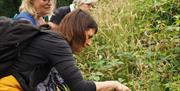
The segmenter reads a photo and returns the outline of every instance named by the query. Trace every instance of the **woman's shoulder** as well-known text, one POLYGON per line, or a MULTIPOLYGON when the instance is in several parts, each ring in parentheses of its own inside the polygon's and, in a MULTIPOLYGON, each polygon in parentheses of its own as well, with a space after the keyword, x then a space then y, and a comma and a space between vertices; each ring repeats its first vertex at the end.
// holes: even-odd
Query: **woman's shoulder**
POLYGON ((56 33, 51 31, 52 30, 45 30, 46 33, 41 35, 36 38, 32 42, 27 49, 28 50, 31 52, 41 55, 45 55, 47 58, 51 58, 53 60, 54 58, 52 57, 55 57, 60 58, 56 55, 58 52, 58 56, 59 55, 69 54, 68 55, 72 54, 72 51, 70 46, 67 41, 56 33))
POLYGON ((13 19, 18 20, 26 20, 30 22, 34 25, 36 25, 36 21, 32 15, 26 12, 21 12, 13 19))
POLYGON ((65 39, 60 35, 58 33, 54 32, 51 30, 41 30, 42 33, 41 33, 34 39, 32 44, 35 45, 41 46, 44 47, 42 46, 46 47, 47 46, 52 47, 56 47, 69 46, 69 45, 65 39), (56 46, 53 46, 54 45, 56 46), (57 46, 58 45, 60 46, 57 46))

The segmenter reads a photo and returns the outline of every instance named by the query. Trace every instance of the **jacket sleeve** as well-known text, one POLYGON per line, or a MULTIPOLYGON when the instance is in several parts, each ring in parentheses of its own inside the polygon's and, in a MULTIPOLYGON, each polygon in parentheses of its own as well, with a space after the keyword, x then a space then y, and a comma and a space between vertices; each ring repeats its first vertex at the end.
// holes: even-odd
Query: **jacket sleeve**
POLYGON ((79 69, 76 67, 74 59, 72 53, 71 49, 67 42, 61 38, 57 37, 52 37, 46 42, 49 42, 47 46, 46 44, 48 50, 47 50, 46 54, 47 52, 48 59, 55 68, 56 68, 60 75, 64 80, 66 84, 67 84, 71 91, 96 91, 96 87, 94 82, 90 81, 83 80, 83 78, 81 74, 79 69))

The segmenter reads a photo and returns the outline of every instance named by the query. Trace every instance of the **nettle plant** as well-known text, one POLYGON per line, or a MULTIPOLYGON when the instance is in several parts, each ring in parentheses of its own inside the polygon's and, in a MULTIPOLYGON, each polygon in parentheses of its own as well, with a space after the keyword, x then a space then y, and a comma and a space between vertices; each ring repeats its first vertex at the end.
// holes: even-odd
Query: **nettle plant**
MULTIPOLYGON (((152 55, 149 62, 147 62, 149 70, 147 70, 148 75, 152 75, 150 79, 146 79, 149 86, 147 86, 147 90, 152 91, 158 90, 162 91, 166 90, 169 91, 177 91, 179 90, 178 86, 180 81, 180 78, 178 74, 179 73, 180 61, 180 55, 179 57, 180 51, 180 37, 179 33, 180 29, 180 5, 179 0, 148 0, 146 1, 136 2, 136 8, 137 16, 135 22, 136 25, 140 31, 137 35, 137 42, 139 42, 139 47, 137 48, 143 50, 141 49, 149 50, 145 52, 152 55), (154 83, 158 83, 157 84, 153 86, 154 83), (154 72, 152 71, 150 70, 154 70, 154 72)), ((148 55, 144 55, 143 57, 148 57, 148 55)), ((145 75, 144 77, 149 77, 145 75)))

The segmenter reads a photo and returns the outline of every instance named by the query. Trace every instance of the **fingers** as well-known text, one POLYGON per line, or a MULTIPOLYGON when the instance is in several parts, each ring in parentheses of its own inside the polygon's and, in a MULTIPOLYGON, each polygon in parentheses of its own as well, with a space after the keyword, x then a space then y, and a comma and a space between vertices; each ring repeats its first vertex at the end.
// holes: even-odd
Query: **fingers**
POLYGON ((131 91, 128 87, 120 83, 118 83, 117 88, 116 86, 115 91, 131 91))

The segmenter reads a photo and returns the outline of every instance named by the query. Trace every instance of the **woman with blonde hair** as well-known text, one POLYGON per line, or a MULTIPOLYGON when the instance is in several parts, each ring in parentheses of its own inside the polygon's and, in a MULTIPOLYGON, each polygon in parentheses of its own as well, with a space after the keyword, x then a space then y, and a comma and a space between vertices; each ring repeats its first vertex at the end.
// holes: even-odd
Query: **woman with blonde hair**
POLYGON ((55 9, 56 0, 22 0, 22 3, 19 9, 20 13, 21 14, 19 14, 14 18, 17 20, 27 20, 33 24, 34 25, 41 25, 45 24, 45 22, 44 17, 50 15, 54 14, 53 13, 54 8, 55 9))

